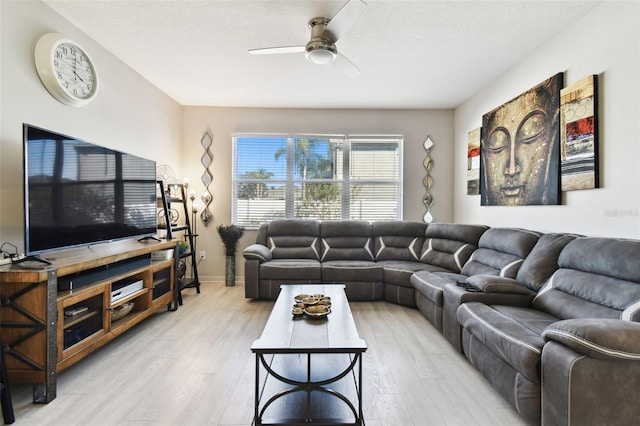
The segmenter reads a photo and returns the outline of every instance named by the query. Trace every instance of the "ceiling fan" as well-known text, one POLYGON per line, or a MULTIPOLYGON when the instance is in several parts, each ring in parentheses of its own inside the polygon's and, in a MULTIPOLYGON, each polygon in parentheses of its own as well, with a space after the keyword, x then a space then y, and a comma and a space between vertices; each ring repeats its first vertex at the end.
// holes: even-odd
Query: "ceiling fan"
POLYGON ((334 62, 346 74, 351 77, 356 77, 360 75, 360 69, 343 55, 339 53, 335 44, 351 27, 366 7, 366 3, 361 0, 349 0, 338 12, 333 18, 316 17, 310 20, 308 24, 311 31, 311 38, 305 46, 287 46, 253 49, 249 50, 249 54, 273 54, 296 53, 304 53, 307 59, 314 64, 328 64, 334 62))

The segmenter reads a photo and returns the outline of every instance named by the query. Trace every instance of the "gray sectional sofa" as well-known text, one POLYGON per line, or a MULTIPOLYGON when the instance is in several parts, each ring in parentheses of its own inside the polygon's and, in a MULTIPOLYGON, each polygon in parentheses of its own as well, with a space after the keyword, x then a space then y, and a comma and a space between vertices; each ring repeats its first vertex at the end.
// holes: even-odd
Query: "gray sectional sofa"
POLYGON ((452 224, 432 224, 427 227, 424 223, 405 221, 373 222, 352 220, 319 222, 311 220, 276 220, 259 227, 256 243, 243 250, 245 261, 245 286, 246 298, 276 299, 281 284, 292 283, 344 283, 349 300, 386 300, 390 302, 416 307, 414 289, 410 281, 413 272, 424 271, 459 273, 477 247, 478 241, 487 228, 483 226, 452 224))
POLYGON ((344 283, 349 300, 384 300, 418 309, 486 378, 497 391, 531 424, 568 425, 636 424, 640 414, 640 241, 609 238, 596 238, 560 233, 541 233, 523 229, 497 228, 475 225, 394 221, 390 222, 279 220, 261 226, 255 243, 245 249, 245 293, 248 298, 275 299, 282 283, 344 283))

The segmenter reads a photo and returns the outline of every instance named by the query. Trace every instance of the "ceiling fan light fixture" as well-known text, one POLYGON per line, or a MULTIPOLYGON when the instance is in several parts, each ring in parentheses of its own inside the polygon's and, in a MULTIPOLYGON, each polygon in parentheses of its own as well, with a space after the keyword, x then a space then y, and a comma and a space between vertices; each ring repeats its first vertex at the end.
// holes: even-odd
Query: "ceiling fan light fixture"
POLYGON ((337 50, 334 44, 328 45, 324 43, 309 43, 305 51, 305 55, 309 61, 315 64, 328 64, 334 61, 337 56, 337 50))
POLYGON ((249 54, 279 54, 304 52, 308 61, 314 64, 324 65, 332 63, 337 59, 335 69, 341 69, 347 76, 354 77, 360 76, 360 70, 347 58, 342 53, 338 59, 338 51, 335 44, 351 27, 367 5, 363 0, 348 0, 333 18, 319 17, 312 18, 308 23, 311 33, 310 41, 304 46, 284 46, 249 50, 249 54))
POLYGON ((309 20, 309 27, 311 30, 311 38, 305 48, 305 55, 309 61, 315 64, 328 64, 334 61, 337 56, 337 49, 334 40, 328 38, 325 34, 325 30, 330 20, 322 17, 317 17, 309 20))

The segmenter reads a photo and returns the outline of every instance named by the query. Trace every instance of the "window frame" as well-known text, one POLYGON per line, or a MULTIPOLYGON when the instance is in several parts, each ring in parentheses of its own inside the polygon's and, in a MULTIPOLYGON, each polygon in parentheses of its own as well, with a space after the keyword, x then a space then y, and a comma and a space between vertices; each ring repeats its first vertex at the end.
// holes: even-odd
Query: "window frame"
MULTIPOLYGON (((232 135, 232 222, 249 229, 257 229, 259 224, 238 223, 238 188, 243 183, 261 183, 262 179, 241 179, 238 175, 238 140, 242 138, 283 138, 286 142, 286 175, 285 179, 277 178, 269 181, 284 186, 285 202, 284 213, 284 218, 290 219, 303 218, 297 215, 296 208, 298 201, 296 197, 296 186, 305 183, 336 183, 340 185, 340 217, 328 219, 309 217, 309 219, 326 220, 339 219, 343 220, 351 218, 351 190, 353 186, 358 184, 381 185, 390 185, 396 188, 397 194, 395 201, 396 217, 388 219, 401 219, 403 215, 403 166, 404 136, 399 134, 377 135, 362 134, 282 133, 238 133, 232 135), (296 146, 296 142, 298 138, 339 140, 342 153, 342 164, 333 164, 335 168, 340 168, 340 179, 332 178, 322 178, 304 179, 296 176, 294 152, 296 146), (370 142, 372 146, 377 143, 387 143, 396 144, 397 163, 394 163, 392 169, 397 171, 397 178, 382 178, 352 179, 352 149, 354 144, 370 142)), ((272 218, 263 220, 262 222, 282 218, 276 215, 272 218)))

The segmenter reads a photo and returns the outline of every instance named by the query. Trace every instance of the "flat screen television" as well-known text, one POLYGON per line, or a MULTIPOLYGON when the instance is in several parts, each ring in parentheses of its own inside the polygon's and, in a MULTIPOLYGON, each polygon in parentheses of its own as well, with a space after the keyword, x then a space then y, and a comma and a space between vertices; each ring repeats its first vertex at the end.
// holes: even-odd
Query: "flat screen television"
POLYGON ((149 237, 157 233, 156 166, 154 161, 111 149, 24 123, 24 173, 25 251, 28 256, 36 256, 43 253, 123 239, 149 237))

